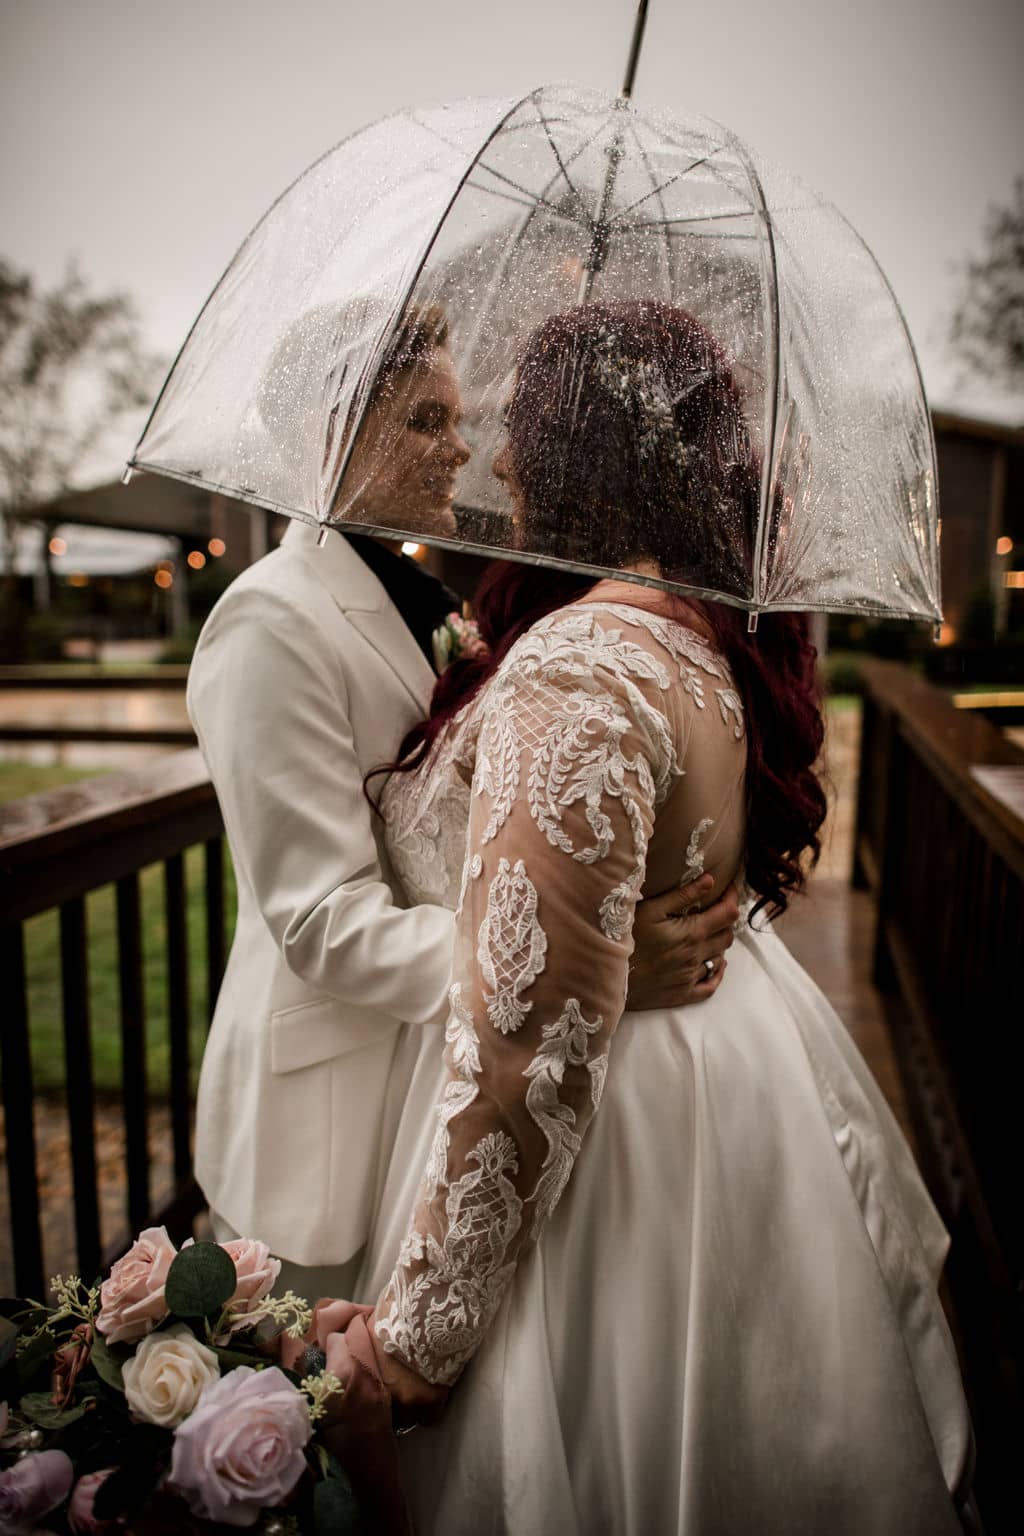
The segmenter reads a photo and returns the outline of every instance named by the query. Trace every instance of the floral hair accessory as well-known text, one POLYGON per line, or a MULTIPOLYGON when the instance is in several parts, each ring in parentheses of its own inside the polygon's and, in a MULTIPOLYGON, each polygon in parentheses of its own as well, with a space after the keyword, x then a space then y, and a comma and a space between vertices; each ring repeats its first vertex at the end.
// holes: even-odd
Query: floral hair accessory
POLYGON ((460 658, 477 659, 489 656, 489 648, 480 635, 477 623, 472 619, 453 611, 447 615, 442 625, 435 629, 432 635, 432 647, 435 667, 439 675, 453 661, 460 658))

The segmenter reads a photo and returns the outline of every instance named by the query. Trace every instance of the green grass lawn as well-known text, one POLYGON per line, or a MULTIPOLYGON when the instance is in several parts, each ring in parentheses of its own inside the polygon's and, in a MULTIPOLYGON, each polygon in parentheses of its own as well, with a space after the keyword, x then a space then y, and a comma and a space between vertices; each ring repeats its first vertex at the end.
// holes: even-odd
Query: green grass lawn
POLYGON ((58 764, 44 765, 20 761, 0 761, 0 802, 5 802, 59 787, 65 784, 96 776, 108 770, 89 768, 76 768, 58 764))
MULTIPOLYGON (((102 1092, 119 1092, 122 1084, 115 888, 106 885, 86 898, 90 1011, 95 1086, 102 1092)), ((34 1083, 37 1090, 60 1089, 65 1081, 58 914, 53 910, 28 921, 25 926, 29 1013, 34 1083)), ((143 957, 146 1028, 147 1090, 155 1096, 166 1092, 169 1076, 166 940, 162 866, 152 866, 142 873, 143 957)), ((197 1076, 209 1015, 207 995, 203 850, 196 847, 185 853, 190 1012, 193 1079, 197 1076)), ((72 779, 95 776, 94 772, 11 763, 0 776, 0 796, 14 799, 14 785, 20 793, 36 793, 72 779)), ((234 883, 228 866, 225 893, 227 932, 230 939, 235 917, 234 883)))

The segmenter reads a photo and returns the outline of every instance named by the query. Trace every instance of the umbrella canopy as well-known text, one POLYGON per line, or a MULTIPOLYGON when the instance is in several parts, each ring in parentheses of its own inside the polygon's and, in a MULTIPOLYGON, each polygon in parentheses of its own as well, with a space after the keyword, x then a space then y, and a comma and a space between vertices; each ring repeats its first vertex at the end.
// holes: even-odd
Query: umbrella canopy
POLYGON ((934 444, 918 368, 901 312, 874 257, 836 209, 709 120, 669 115, 571 87, 542 87, 520 101, 476 101, 389 117, 344 141, 298 179, 247 238, 200 315, 169 376, 129 466, 179 477, 309 521, 636 579, 761 610, 821 609, 937 620, 940 616, 934 444))

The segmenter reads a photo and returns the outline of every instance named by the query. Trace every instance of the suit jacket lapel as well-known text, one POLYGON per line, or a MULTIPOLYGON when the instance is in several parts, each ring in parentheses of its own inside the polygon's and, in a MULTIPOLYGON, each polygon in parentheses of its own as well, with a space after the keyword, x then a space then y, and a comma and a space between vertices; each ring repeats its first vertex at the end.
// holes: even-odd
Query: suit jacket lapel
POLYGON ((330 529, 324 546, 316 548, 319 529, 294 521, 284 535, 283 544, 299 552, 325 586, 341 611, 387 663, 422 715, 426 715, 436 677, 419 646, 379 580, 340 534, 330 529))

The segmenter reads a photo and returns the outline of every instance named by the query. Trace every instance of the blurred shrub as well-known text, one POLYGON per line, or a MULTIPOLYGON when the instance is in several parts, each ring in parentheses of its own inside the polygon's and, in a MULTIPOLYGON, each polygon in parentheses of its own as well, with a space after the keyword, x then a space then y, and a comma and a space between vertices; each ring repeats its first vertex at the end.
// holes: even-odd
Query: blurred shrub
POLYGON ((962 639, 965 644, 990 645, 995 642, 996 617, 996 606, 990 586, 986 585, 975 589, 969 597, 962 626, 962 639))
POLYGON ((863 690, 861 668, 863 653, 840 650, 830 650, 821 661, 822 680, 827 693, 833 696, 843 694, 860 694, 863 690))
POLYGON ((190 664, 202 625, 202 621, 197 619, 189 622, 181 634, 171 638, 157 657, 158 664, 166 665, 190 664))

